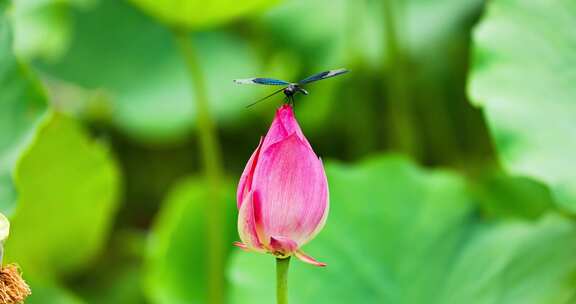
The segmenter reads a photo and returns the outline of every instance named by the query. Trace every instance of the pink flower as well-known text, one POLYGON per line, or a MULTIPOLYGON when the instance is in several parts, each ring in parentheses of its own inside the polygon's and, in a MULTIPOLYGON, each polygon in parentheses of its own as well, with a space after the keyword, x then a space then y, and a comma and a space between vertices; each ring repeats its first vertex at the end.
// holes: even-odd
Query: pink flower
POLYGON ((250 158, 240 179, 237 194, 237 205, 239 209, 238 228, 242 243, 235 243, 239 247, 249 250, 270 253, 281 258, 294 255, 304 262, 319 266, 325 265, 306 255, 299 248, 315 237, 325 224, 329 209, 328 186, 322 162, 315 154, 296 121, 291 105, 283 105, 277 112, 269 131, 250 158))

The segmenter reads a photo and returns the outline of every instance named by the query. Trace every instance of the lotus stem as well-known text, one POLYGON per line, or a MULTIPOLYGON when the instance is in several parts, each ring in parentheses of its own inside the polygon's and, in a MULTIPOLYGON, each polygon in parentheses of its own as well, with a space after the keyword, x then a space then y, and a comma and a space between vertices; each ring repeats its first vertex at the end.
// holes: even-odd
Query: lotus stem
POLYGON ((288 271, 289 267, 290 257, 286 258, 276 258, 276 274, 277 286, 276 290, 277 298, 277 304, 288 304, 288 271))
POLYGON ((208 288, 208 303, 215 304, 224 303, 224 261, 225 257, 224 242, 224 228, 225 223, 221 189, 223 173, 220 146, 218 140, 215 122, 210 112, 205 78, 198 61, 198 58, 188 32, 175 30, 174 34, 176 42, 185 61, 190 79, 190 84, 193 89, 197 114, 197 123, 203 169, 208 185, 209 198, 207 214, 206 237, 207 280, 208 288))

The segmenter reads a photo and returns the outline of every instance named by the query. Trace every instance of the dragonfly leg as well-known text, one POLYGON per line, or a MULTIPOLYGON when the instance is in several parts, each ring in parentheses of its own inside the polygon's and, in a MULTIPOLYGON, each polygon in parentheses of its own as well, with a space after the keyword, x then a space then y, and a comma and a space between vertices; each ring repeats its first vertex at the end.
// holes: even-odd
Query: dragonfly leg
POLYGON ((295 105, 295 100, 293 95, 289 96, 289 104, 291 104, 294 109, 295 105))

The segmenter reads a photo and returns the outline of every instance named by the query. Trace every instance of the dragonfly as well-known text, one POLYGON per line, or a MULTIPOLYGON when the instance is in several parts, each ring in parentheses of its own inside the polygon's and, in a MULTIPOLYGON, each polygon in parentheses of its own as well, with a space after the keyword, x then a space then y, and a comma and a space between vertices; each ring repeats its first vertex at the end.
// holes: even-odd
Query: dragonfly
POLYGON ((306 95, 310 93, 302 87, 305 85, 317 81, 337 76, 348 72, 347 69, 342 68, 340 69, 330 70, 315 74, 295 83, 277 79, 269 78, 258 78, 235 79, 234 82, 238 84, 254 84, 274 86, 284 86, 280 89, 275 91, 271 94, 252 103, 246 106, 248 108, 273 96, 281 92, 283 92, 288 103, 294 104, 294 96, 298 93, 306 95))

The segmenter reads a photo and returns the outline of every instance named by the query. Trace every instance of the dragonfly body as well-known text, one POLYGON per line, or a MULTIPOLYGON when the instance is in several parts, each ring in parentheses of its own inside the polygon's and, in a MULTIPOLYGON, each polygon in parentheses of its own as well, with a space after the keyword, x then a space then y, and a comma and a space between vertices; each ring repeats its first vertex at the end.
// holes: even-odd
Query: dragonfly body
POLYGON ((309 93, 299 85, 295 83, 291 83, 287 87, 283 89, 283 92, 288 99, 292 98, 295 94, 299 92, 305 95, 308 95, 309 93))
POLYGON ((275 86, 284 86, 284 87, 261 99, 247 106, 249 107, 270 97, 278 93, 283 92, 285 96, 288 103, 294 104, 294 97, 297 93, 301 93, 305 95, 310 94, 302 86, 309 83, 320 80, 340 75, 349 71, 345 69, 338 69, 336 70, 331 70, 315 74, 300 81, 296 83, 293 83, 282 80, 270 78, 256 78, 238 79, 234 80, 235 83, 242 84, 255 84, 275 86))

